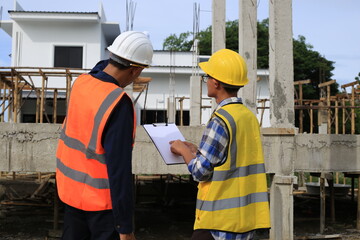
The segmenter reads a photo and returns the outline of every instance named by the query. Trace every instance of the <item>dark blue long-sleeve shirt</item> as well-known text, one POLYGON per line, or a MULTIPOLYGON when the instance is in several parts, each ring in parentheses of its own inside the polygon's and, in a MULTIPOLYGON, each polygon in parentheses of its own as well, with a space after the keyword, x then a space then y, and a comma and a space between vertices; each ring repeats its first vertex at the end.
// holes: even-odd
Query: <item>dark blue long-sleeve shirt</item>
MULTIPOLYGON (((129 233, 133 232, 133 214, 134 210, 133 193, 132 167, 131 163, 132 155, 132 150, 134 121, 133 104, 130 98, 125 94, 124 96, 113 110, 106 124, 102 137, 102 143, 105 150, 105 156, 108 172, 113 211, 115 227, 119 233, 129 233)), ((117 81, 114 78, 103 71, 108 63, 108 59, 104 61, 100 61, 89 73, 94 77, 105 82, 110 82, 118 85, 117 81)))

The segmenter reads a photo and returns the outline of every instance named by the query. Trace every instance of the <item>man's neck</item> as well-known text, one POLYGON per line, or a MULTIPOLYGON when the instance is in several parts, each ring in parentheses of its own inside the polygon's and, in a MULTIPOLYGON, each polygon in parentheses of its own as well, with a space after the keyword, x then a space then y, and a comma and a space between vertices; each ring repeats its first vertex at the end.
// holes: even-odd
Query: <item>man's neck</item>
POLYGON ((114 66, 110 64, 108 64, 103 71, 110 75, 111 76, 117 81, 120 87, 125 87, 123 83, 123 79, 127 78, 126 77, 126 73, 125 71, 121 71, 117 68, 114 66))
POLYGON ((217 104, 218 104, 222 101, 228 98, 235 97, 237 97, 237 93, 231 94, 230 94, 225 91, 220 91, 222 92, 218 92, 218 94, 215 98, 217 104))

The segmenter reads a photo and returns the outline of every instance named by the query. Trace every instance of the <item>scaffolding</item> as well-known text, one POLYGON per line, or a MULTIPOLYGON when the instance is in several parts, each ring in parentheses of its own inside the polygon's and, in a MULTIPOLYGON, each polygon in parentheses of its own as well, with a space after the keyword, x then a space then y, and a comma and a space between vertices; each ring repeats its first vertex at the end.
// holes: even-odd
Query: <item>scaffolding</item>
MULTIPOLYGON (((89 69, 54 68, 42 67, 0 67, 0 122, 19 122, 19 115, 23 105, 30 95, 35 94, 36 98, 36 107, 35 111, 36 115, 35 123, 43 123, 45 117, 48 122, 56 123, 58 110, 57 108, 60 95, 65 97, 66 107, 70 97, 72 82, 80 75, 89 72, 89 69), (53 112, 51 120, 49 118, 45 109, 45 105, 48 100, 52 99, 53 112)), ((133 84, 133 92, 137 92, 139 93, 135 101, 135 103, 144 91, 147 93, 148 85, 152 78, 148 77, 138 77, 133 84)))
MULTIPOLYGON (((326 88, 326 96, 319 99, 303 99, 303 85, 311 83, 311 80, 294 81, 294 85, 299 87, 294 93, 295 101, 294 109, 298 112, 299 133, 304 133, 304 124, 306 113, 309 120, 309 133, 311 134, 316 133, 315 128, 315 113, 318 117, 318 125, 325 122, 327 125, 327 134, 356 134, 356 114, 355 109, 360 109, 360 85, 357 81, 342 85, 343 92, 331 97, 330 86, 336 82, 335 79, 318 85, 319 88, 326 88), (347 88, 351 87, 350 93, 347 92, 347 88), (350 131, 345 127, 350 124, 350 131)), ((260 126, 263 121, 264 111, 270 107, 266 107, 266 103, 270 99, 258 99, 259 106, 257 108, 260 112, 260 126)))

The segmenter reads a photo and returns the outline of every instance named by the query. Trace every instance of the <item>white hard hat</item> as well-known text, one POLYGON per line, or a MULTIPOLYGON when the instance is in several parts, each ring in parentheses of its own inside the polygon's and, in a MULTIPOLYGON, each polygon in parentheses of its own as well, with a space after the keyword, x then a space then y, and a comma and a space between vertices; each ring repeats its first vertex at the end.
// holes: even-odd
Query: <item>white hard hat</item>
POLYGON ((145 66, 149 66, 151 64, 153 55, 153 48, 151 43, 149 39, 146 34, 142 32, 132 31, 128 31, 120 34, 114 41, 107 49, 113 54, 117 56, 127 60, 131 62, 137 63, 145 66))

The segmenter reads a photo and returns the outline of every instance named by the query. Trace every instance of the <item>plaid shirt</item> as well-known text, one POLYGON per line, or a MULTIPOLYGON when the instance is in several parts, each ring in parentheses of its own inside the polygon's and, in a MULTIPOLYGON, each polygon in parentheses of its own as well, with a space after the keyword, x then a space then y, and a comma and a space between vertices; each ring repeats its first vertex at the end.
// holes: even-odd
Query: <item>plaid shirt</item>
MULTIPOLYGON (((213 173, 214 167, 222 165, 225 161, 227 156, 227 152, 229 140, 229 133, 227 128, 225 122, 218 117, 217 116, 213 116, 208 123, 204 132, 195 158, 190 161, 188 168, 192 175, 195 181, 211 181, 213 173)), ((235 233, 216 231, 210 231, 215 240, 248 240, 253 238, 253 231, 246 233, 235 233)), ((232 103, 242 103, 241 98, 233 97, 224 100, 220 102, 216 110, 227 104, 232 103)))

